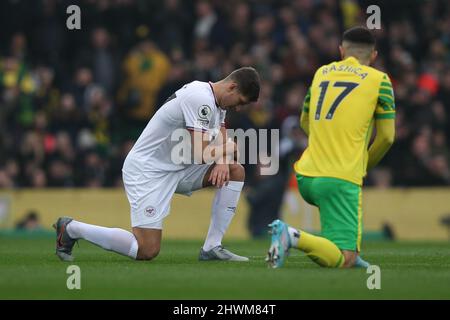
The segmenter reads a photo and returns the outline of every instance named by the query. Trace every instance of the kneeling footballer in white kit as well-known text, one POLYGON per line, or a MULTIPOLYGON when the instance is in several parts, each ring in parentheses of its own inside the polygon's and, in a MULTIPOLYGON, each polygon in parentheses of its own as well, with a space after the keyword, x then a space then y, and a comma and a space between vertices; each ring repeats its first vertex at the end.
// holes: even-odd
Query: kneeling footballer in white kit
POLYGON ((259 95, 260 87, 259 75, 254 68, 246 67, 235 70, 223 80, 213 83, 194 81, 184 86, 173 94, 155 114, 146 127, 127 156, 122 169, 124 186, 131 209, 132 232, 117 228, 110 228, 87 224, 68 217, 60 217, 54 225, 57 234, 56 245, 56 253, 61 260, 73 261, 72 248, 77 239, 84 239, 101 247, 138 260, 151 260, 159 254, 164 219, 169 213, 171 200, 174 193, 189 195, 194 191, 209 186, 217 186, 217 190, 212 205, 212 213, 210 225, 206 239, 200 251, 199 260, 217 260, 248 261, 248 258, 237 255, 224 248, 221 241, 234 215, 244 182, 245 174, 243 167, 239 163, 231 161, 236 155, 237 147, 234 142, 227 140, 224 122, 226 111, 256 101, 259 95), (186 163, 176 151, 179 141, 174 141, 173 134, 187 128, 189 142, 195 162, 186 163), (218 136, 222 137, 219 143, 209 143, 218 136))

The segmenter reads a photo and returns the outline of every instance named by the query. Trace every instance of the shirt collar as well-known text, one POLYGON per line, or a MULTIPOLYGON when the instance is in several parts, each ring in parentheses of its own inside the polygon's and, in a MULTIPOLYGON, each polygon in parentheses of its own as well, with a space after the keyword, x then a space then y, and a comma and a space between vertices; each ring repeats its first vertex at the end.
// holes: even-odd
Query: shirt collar
POLYGON ((218 104, 214 90, 211 82, 209 81, 208 83, 211 89, 212 93, 214 97, 216 107, 220 108, 219 104, 218 104))
POLYGON ((353 64, 360 64, 360 62, 355 57, 351 56, 350 56, 344 60, 342 60, 353 64))

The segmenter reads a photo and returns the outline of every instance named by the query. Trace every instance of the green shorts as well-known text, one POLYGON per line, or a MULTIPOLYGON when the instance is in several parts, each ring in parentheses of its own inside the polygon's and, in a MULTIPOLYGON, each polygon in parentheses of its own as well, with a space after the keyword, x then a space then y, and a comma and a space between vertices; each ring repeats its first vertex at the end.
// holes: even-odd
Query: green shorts
POLYGON ((341 179, 328 177, 308 177, 297 174, 298 187, 301 195, 307 202, 318 207, 320 212, 321 230, 321 235, 336 244, 339 249, 344 250, 355 250, 360 251, 360 247, 362 231, 362 197, 361 186, 341 179))

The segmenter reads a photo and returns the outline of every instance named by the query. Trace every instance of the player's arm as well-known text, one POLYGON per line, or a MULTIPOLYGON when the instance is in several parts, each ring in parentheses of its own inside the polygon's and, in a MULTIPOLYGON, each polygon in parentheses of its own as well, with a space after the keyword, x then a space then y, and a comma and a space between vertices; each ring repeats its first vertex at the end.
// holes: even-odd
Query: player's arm
POLYGON ((310 98, 310 94, 311 88, 309 88, 305 97, 303 104, 302 111, 300 119, 300 125, 302 129, 303 129, 307 136, 309 136, 309 114, 310 98))
POLYGON ((229 154, 233 155, 234 149, 234 143, 227 143, 227 141, 222 138, 218 143, 210 144, 211 138, 209 135, 209 127, 213 114, 213 109, 217 106, 210 106, 206 103, 210 98, 201 93, 194 92, 184 97, 184 98, 180 103, 181 110, 185 122, 186 128, 190 132, 191 138, 191 150, 194 161, 195 164, 216 163, 229 154))
MULTIPOLYGON (((198 94, 193 94, 186 96, 180 104, 186 125, 186 128, 190 131, 191 139, 191 154, 196 164, 216 164, 211 175, 213 178, 212 184, 220 187, 229 180, 229 168, 228 164, 231 163, 236 148, 234 142, 226 140, 226 131, 224 126, 220 131, 222 135, 218 136, 212 144, 209 134, 209 125, 212 120, 213 110, 216 106, 210 106, 204 103, 210 99, 200 93, 198 94)), ((224 110, 221 114, 221 123, 224 124, 225 116, 224 110)))
POLYGON ((368 171, 377 165, 385 155, 392 145, 394 141, 395 135, 395 121, 386 119, 379 119, 375 121, 376 133, 375 139, 369 149, 369 155, 367 169, 368 171))
POLYGON ((388 77, 385 75, 379 89, 379 96, 375 114, 375 122, 376 134, 375 139, 369 149, 369 155, 367 169, 370 170, 378 164, 393 144, 395 137, 395 103, 392 85, 388 77))
MULTIPOLYGON (((230 169, 229 165, 233 159, 231 155, 227 155, 225 150, 225 156, 219 158, 217 163, 213 168, 209 177, 208 180, 213 186, 221 187, 229 182, 230 178, 230 169)), ((232 142, 228 140, 225 124, 226 123, 222 123, 220 130, 220 136, 218 137, 219 145, 221 141, 222 142, 232 142)), ((237 148, 235 145, 235 151, 237 148)), ((234 158, 234 152, 233 155, 234 158)))
POLYGON ((209 176, 208 181, 214 186, 221 188, 223 185, 228 183, 230 179, 230 171, 229 164, 231 163, 237 148, 233 141, 226 139, 226 131, 224 127, 221 130, 222 138, 218 139, 224 139, 226 143, 212 144, 209 141, 209 134, 196 131, 191 131, 192 147, 195 163, 203 163, 215 164, 209 176))
MULTIPOLYGON (((222 121, 220 129, 220 139, 222 140, 218 140, 223 142, 223 143, 227 142, 232 141, 231 138, 228 138, 225 123, 226 122, 222 121)), ((223 159, 229 163, 233 160, 238 161, 239 154, 238 149, 238 148, 235 142, 233 142, 235 146, 233 157, 229 156, 228 159, 223 159)))
POLYGON ((234 155, 236 147, 233 141, 225 141, 224 143, 216 144, 211 144, 209 135, 207 132, 203 132, 196 130, 190 130, 191 138, 191 148, 193 156, 195 163, 208 164, 216 163, 220 164, 229 163, 229 159, 232 159, 234 155))

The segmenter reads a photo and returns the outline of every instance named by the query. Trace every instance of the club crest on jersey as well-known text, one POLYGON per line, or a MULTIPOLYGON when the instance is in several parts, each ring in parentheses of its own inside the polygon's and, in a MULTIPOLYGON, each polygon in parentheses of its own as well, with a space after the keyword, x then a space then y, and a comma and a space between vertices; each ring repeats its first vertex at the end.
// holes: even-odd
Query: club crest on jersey
POLYGON ((211 108, 207 105, 202 105, 198 110, 198 114, 199 118, 203 120, 208 119, 208 118, 211 113, 211 108))
POLYGON ((145 216, 150 217, 151 217, 155 216, 156 212, 156 210, 153 206, 149 206, 145 208, 145 213, 144 211, 145 216))

